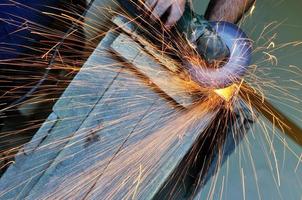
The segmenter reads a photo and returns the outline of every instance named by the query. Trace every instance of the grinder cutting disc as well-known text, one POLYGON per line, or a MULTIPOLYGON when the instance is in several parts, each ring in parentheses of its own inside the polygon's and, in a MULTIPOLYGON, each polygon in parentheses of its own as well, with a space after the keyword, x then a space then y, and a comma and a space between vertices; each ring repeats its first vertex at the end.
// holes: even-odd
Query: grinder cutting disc
POLYGON ((227 61, 222 67, 218 68, 207 68, 209 67, 195 65, 185 60, 185 66, 189 72, 190 75, 193 80, 203 87, 212 88, 223 88, 228 86, 235 82, 241 81, 240 80, 247 70, 251 60, 252 48, 252 43, 241 29, 235 25, 231 23, 227 22, 212 22, 210 23, 220 37, 230 50, 230 55, 227 61))

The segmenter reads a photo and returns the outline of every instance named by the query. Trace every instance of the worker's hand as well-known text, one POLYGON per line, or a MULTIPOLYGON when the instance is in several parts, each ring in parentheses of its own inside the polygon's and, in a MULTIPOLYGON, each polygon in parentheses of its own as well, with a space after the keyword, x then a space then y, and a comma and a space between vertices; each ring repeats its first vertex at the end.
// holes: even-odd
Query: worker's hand
POLYGON ((160 18, 165 12, 169 10, 169 15, 165 23, 166 28, 171 28, 181 17, 184 11, 185 7, 186 0, 146 0, 146 5, 151 12, 151 18, 154 19, 160 19, 160 18))

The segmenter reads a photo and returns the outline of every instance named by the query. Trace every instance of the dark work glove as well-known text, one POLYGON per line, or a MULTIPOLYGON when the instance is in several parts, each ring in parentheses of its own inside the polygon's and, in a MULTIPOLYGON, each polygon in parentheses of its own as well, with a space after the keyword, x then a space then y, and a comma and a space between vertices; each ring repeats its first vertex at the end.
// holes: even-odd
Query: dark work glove
POLYGON ((222 40, 217 34, 208 21, 204 17, 193 12, 189 4, 187 2, 186 6, 185 11, 181 19, 178 21, 177 26, 178 30, 184 33, 188 40, 198 53, 201 56, 208 62, 211 63, 215 60, 222 60, 228 57, 230 53, 228 48, 222 40))

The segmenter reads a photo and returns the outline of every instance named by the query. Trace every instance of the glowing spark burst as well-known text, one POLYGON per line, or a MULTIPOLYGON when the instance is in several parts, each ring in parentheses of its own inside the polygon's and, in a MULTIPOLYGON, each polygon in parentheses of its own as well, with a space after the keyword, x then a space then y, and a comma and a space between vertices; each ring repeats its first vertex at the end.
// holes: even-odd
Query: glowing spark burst
POLYGON ((238 90, 239 90, 239 86, 235 84, 232 85, 226 88, 218 89, 217 89, 213 91, 225 100, 225 101, 229 102, 233 97, 238 90))
MULTIPOLYGON (((267 149, 263 150, 276 183, 276 187, 282 186, 282 172, 275 147, 276 140, 284 144, 284 149, 297 159, 295 173, 301 168, 302 154, 296 152, 288 145, 282 135, 276 133, 278 128, 284 131, 298 143, 302 145, 299 127, 293 125, 292 121, 288 121, 285 116, 280 116, 267 101, 276 98, 286 104, 301 103, 301 99, 291 94, 289 90, 299 90, 301 86, 301 70, 299 66, 290 65, 289 69, 278 66, 280 57, 275 56, 275 52, 279 49, 299 46, 302 41, 297 41, 280 44, 275 42, 276 34, 272 33, 284 22, 272 22, 265 26, 256 40, 255 54, 260 52, 265 58, 256 59, 254 70, 244 78, 248 84, 234 85, 223 89, 212 91, 205 89, 200 90, 210 95, 188 111, 177 108, 174 112, 165 110, 159 104, 151 108, 155 110, 148 110, 142 102, 152 98, 145 91, 124 101, 119 95, 145 84, 156 90, 150 81, 143 77, 136 79, 126 75, 133 75, 133 71, 123 71, 117 66, 125 66, 125 61, 107 65, 91 64, 91 68, 83 70, 87 75, 108 72, 123 72, 123 80, 119 82, 111 96, 106 97, 104 104, 116 101, 116 105, 123 103, 129 111, 126 116, 116 117, 115 113, 101 112, 96 114, 95 120, 104 120, 95 127, 87 127, 79 130, 69 138, 59 137, 38 147, 27 146, 25 152, 29 153, 33 151, 40 153, 49 152, 68 142, 65 148, 78 148, 79 150, 62 156, 58 162, 74 158, 93 149, 90 145, 95 141, 101 142, 106 145, 104 130, 114 130, 121 126, 125 129, 131 129, 130 124, 123 124, 123 122, 132 120, 137 116, 147 112, 150 115, 159 115, 168 116, 166 120, 160 119, 156 122, 148 120, 136 130, 129 134, 128 144, 117 140, 118 146, 108 145, 104 149, 91 153, 89 158, 82 160, 70 169, 65 178, 52 193, 48 193, 44 198, 57 198, 73 197, 90 187, 96 194, 104 188, 110 188, 106 194, 108 199, 112 198, 125 187, 133 188, 125 195, 130 198, 139 197, 146 188, 141 188, 142 184, 149 181, 152 176, 161 170, 159 163, 169 159, 169 153, 175 152, 187 138, 186 132, 207 113, 215 114, 220 109, 227 109, 231 111, 221 117, 222 121, 228 116, 232 116, 235 107, 240 107, 240 98, 244 99, 261 129, 261 133, 252 133, 257 140, 262 133, 267 149), (279 77, 268 77, 272 70, 274 64, 274 69, 285 70, 296 76, 289 80, 295 85, 290 85, 288 89, 281 87, 278 83, 279 77), (268 127, 267 123, 257 116, 259 110, 273 123, 273 127, 268 127), (139 143, 131 143, 133 137, 141 137, 139 143), (110 158, 104 160, 100 158, 109 153, 114 152, 110 158), (278 91, 278 95, 273 96, 269 90, 278 91), (86 165, 84 164, 96 159, 97 163, 86 165), (153 133, 148 137, 143 137, 148 131, 153 133), (85 142, 87 149, 79 148, 85 142), (231 102, 226 106, 222 101, 231 102), (82 166, 85 170, 77 173, 82 166), (105 183, 100 180, 110 180, 105 183), (97 182, 96 187, 91 186, 97 182), (90 135, 89 139, 84 137, 90 135), (95 136, 99 132, 99 137, 95 136)), ((87 23, 74 17, 68 12, 62 14, 52 13, 44 13, 68 24, 75 23, 80 27, 85 26, 88 37, 84 48, 76 49, 82 45, 75 43, 83 40, 83 35, 76 29, 69 33, 62 45, 57 51, 58 53, 51 68, 60 72, 51 74, 46 78, 46 82, 39 91, 31 95, 29 100, 13 106, 6 107, 2 111, 11 110, 16 111, 23 105, 47 103, 51 105, 46 108, 35 111, 46 115, 51 111, 52 105, 60 96, 73 77, 74 73, 78 72, 94 49, 96 55, 102 56, 104 52, 95 48, 103 36, 107 34, 105 29, 113 24, 100 25, 99 21, 105 18, 110 19, 110 16, 99 15, 99 13, 122 13, 106 7, 98 7, 91 11, 95 18, 91 23, 87 23)), ((23 95, 15 91, 24 88, 28 88, 38 81, 41 77, 22 67, 23 66, 39 70, 49 67, 45 61, 52 57, 52 52, 59 44, 62 34, 60 30, 51 29, 26 21, 18 31, 22 30, 25 26, 30 28, 33 34, 42 35, 41 47, 25 47, 34 50, 35 54, 25 54, 23 58, 2 61, 4 64, 18 66, 16 71, 30 73, 30 77, 23 75, 20 79, 30 80, 29 83, 14 87, 0 98, 9 95, 16 99, 23 95)), ((164 40, 165 28, 158 30, 151 26, 147 33, 154 33, 153 38, 159 45, 147 43, 143 38, 136 38, 145 44, 149 52, 169 70, 174 73, 179 73, 181 63, 164 55, 165 51, 169 50, 177 56, 187 57, 198 62, 204 62, 193 56, 195 52, 186 48, 187 39, 179 36, 177 46, 172 46, 170 42, 164 40)), ((19 141, 27 142, 29 138, 17 137, 23 133, 29 132, 34 133, 46 119, 42 117, 37 119, 31 119, 17 129, 1 131, 1 139, 8 137, 16 137, 15 143, 15 147, 8 147, 1 152, 4 156, 0 158, 1 168, 13 163, 12 159, 15 152, 23 148, 19 141)), ((253 155, 251 148, 253 141, 245 139, 241 142, 242 147, 235 150, 240 152, 240 169, 239 173, 242 183, 243 199, 248 191, 248 182, 247 169, 242 168, 241 163, 247 160, 251 164, 259 198, 261 188, 255 162, 257 155, 253 155)), ((209 199, 214 198, 217 190, 222 199, 230 184, 228 180, 228 172, 222 174, 220 166, 222 157, 219 154, 219 161, 216 168, 217 173, 211 183, 211 189, 207 196, 209 199), (219 172, 223 177, 219 181, 219 172), (221 188, 217 186, 221 180, 221 188)), ((71 108, 79 111, 84 108, 94 108, 93 104, 78 102, 71 108)), ((90 98, 93 94, 79 94, 66 100, 71 104, 74 99, 90 98)), ((69 120, 69 124, 76 124, 81 115, 69 117, 62 117, 62 121, 69 120)), ((96 87, 83 80, 75 80, 75 85, 90 88, 96 87)), ((211 131, 218 135, 219 131, 214 132, 218 126, 228 126, 221 122, 215 122, 216 127, 210 127, 211 131)), ((246 134, 234 129, 232 133, 234 138, 246 134)), ((45 139, 44 136, 36 136, 31 142, 38 142, 45 139)), ((66 126, 57 131, 62 133, 67 132, 70 127, 66 126)), ((250 16, 255 12, 256 8, 254 4, 249 12, 250 16)), ((200 125, 192 129, 197 133, 202 126, 200 125)), ((240 112, 241 118, 245 120, 245 112, 240 112)), ((173 105, 172 100, 166 100, 166 104, 173 105)), ((291 108, 300 113, 302 108, 291 108)), ((197 158, 189 157, 190 164, 197 158)), ((135 19, 127 16, 130 21, 135 23, 135 19)), ((4 194, 9 191, 0 191, 0 197, 4 194)), ((67 112, 69 108, 60 108, 67 112)), ((50 164, 45 162, 39 165, 45 165, 50 164)), ((37 174, 28 179, 34 179, 37 174)), ((5 50, 10 52, 14 48, 5 50)), ((182 80, 186 75, 182 73, 182 80)), ((164 97, 162 92, 157 92, 164 97)), ((15 187, 24 183, 18 183, 15 187)), ((145 22, 149 24, 146 17, 145 22)))

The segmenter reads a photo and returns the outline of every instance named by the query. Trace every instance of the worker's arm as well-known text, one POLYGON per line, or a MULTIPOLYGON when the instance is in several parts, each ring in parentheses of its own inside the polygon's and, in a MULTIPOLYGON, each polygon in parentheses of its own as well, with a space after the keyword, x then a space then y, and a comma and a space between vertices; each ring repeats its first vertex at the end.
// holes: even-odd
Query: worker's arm
MULTIPOLYGON (((256 0, 211 0, 207 10, 205 16, 208 20, 222 21, 226 21, 236 23, 242 16, 253 4, 256 0)), ((168 28, 172 26, 179 20, 182 15, 184 11, 185 5, 186 0, 146 0, 146 5, 151 12, 153 14, 151 15, 153 19, 158 19, 165 13, 169 10, 169 15, 165 24, 168 28)))
POLYGON ((255 0, 211 0, 206 12, 205 16, 208 20, 217 21, 227 21, 233 23, 235 23, 239 21, 244 13, 254 4, 255 0))

